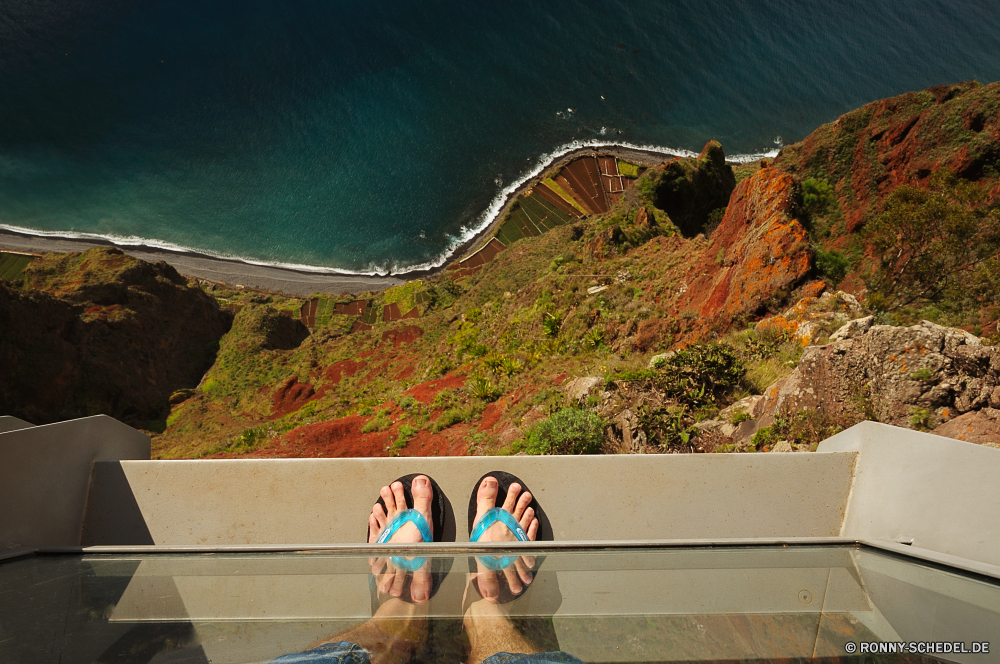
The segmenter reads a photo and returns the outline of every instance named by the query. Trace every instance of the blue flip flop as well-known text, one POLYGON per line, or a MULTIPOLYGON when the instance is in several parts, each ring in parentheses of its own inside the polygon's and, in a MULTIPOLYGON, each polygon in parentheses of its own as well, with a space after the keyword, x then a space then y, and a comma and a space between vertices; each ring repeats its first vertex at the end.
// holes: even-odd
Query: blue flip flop
MULTIPOLYGON (((412 523, 417 527, 423 542, 439 542, 443 540, 447 502, 443 493, 434 479, 423 473, 414 473, 394 480, 402 483, 407 508, 395 516, 382 530, 375 544, 386 544, 401 526, 407 523, 412 523), (431 509, 431 520, 433 524, 433 531, 429 522, 422 514, 413 508, 412 480, 422 474, 428 477, 433 493, 431 509)), ((431 598, 436 593, 441 581, 450 569, 452 559, 433 558, 431 567, 432 581, 431 598)), ((427 557, 418 557, 411 560, 401 556, 395 556, 390 559, 393 566, 411 573, 420 569, 427 561, 427 557)), ((373 603, 373 612, 377 607, 377 593, 374 586, 374 576, 371 580, 373 603)), ((376 502, 386 509, 384 501, 380 495, 376 502)))
MULTIPOLYGON (((502 505, 505 500, 511 484, 518 483, 523 491, 531 492, 524 482, 512 474, 502 471, 494 471, 483 475, 474 486, 469 505, 468 521, 470 533, 469 542, 478 542, 485 531, 495 523, 502 523, 508 528, 518 541, 525 542, 530 541, 525 531, 511 513, 499 507, 495 507, 487 511, 479 520, 475 520, 477 504, 476 496, 483 479, 491 475, 498 481, 498 494, 495 502, 502 505)), ((500 572, 512 566, 520 555, 496 556, 475 556, 475 560, 491 571, 500 572)), ((530 505, 535 511, 535 518, 539 519, 538 540, 543 540, 543 533, 548 535, 547 539, 551 539, 551 527, 533 492, 530 505)), ((498 601, 502 604, 517 598, 504 584, 498 601)), ((469 563, 470 572, 475 572, 477 567, 471 557, 469 563)), ((536 558, 535 571, 544 558, 536 558)), ((479 593, 478 582, 474 580, 475 589, 479 593)))

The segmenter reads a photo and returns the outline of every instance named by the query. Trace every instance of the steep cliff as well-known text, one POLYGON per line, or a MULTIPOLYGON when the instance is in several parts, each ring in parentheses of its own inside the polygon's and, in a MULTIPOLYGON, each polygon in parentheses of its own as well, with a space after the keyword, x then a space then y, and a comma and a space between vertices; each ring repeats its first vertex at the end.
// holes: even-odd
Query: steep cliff
POLYGON ((92 249, 87 252, 44 256, 26 269, 22 287, 0 286, 0 411, 39 424, 103 412, 146 429, 152 421, 163 420, 169 408, 168 399, 175 390, 195 387, 215 357, 219 339, 229 328, 231 317, 216 301, 188 282, 166 263, 151 264, 130 257, 115 249, 92 249))

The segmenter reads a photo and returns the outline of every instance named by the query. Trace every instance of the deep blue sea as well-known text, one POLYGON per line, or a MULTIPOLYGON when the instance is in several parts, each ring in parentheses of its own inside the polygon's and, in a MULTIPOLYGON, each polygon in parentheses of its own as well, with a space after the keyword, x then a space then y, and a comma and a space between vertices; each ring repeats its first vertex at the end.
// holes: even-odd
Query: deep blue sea
POLYGON ((930 86, 973 79, 988 83, 1000 79, 1000 3, 995 0, 580 0, 480 2, 465 0, 0 0, 0 225, 64 234, 94 234, 259 261, 371 272, 440 264, 449 250, 488 221, 502 193, 574 142, 605 141, 696 152, 713 137, 731 154, 763 153, 804 137, 815 127, 871 100, 930 86))

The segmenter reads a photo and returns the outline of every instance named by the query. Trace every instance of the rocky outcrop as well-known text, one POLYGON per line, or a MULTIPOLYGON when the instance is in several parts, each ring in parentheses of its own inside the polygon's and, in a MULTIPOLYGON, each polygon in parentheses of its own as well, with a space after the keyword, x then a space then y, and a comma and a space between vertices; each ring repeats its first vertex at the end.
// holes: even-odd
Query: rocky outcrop
POLYGON ((733 193, 723 219, 689 272, 681 294, 673 306, 675 315, 695 321, 687 336, 694 337, 703 329, 720 324, 724 326, 738 319, 763 313, 770 300, 787 296, 810 273, 812 256, 806 231, 795 218, 795 182, 791 176, 769 168, 762 168, 739 184, 733 193))
POLYGON ((932 433, 967 442, 982 444, 1000 448, 1000 410, 993 408, 984 408, 981 410, 968 412, 937 427, 932 433))
POLYGON ((806 347, 795 371, 766 388, 764 394, 749 396, 720 411, 716 418, 696 425, 703 434, 723 437, 738 449, 744 449, 757 432, 783 418, 787 423, 799 413, 819 411, 826 422, 848 427, 866 418, 911 429, 930 430, 937 434, 976 443, 1000 443, 1000 348, 983 345, 980 339, 960 329, 947 328, 926 321, 908 328, 872 324, 872 316, 849 321, 832 335, 830 344, 806 347))
POLYGON ((25 288, 0 287, 0 411, 39 424, 100 413, 104 413, 146 429, 150 421, 164 418, 170 396, 179 390, 195 387, 214 359, 218 341, 230 327, 231 315, 197 287, 192 287, 171 267, 163 262, 149 263, 129 257, 116 249, 101 249, 78 253, 44 256, 25 270, 25 288))
POLYGON ((684 236, 692 237, 704 231, 714 210, 725 208, 736 185, 735 177, 731 167, 726 163, 723 149, 717 141, 709 141, 696 160, 686 159, 677 159, 664 165, 655 180, 653 187, 653 205, 666 212, 684 236))
POLYGON ((946 328, 926 321, 912 327, 873 326, 864 334, 805 350, 797 368, 778 389, 772 408, 778 413, 792 413, 809 409, 822 410, 836 419, 854 421, 869 416, 881 422, 902 426, 929 427, 967 412, 1000 405, 1000 349, 982 345, 978 338, 962 330, 946 328))

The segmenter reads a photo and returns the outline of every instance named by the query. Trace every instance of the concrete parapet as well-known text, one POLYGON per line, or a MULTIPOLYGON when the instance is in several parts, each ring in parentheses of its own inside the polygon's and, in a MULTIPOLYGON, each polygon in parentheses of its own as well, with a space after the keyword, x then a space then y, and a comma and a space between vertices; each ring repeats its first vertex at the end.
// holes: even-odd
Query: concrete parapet
POLYGON ((27 422, 12 416, 0 416, 0 434, 27 428, 35 426, 27 422))
POLYGON ((821 443, 818 452, 859 452, 850 499, 840 535, 852 539, 886 540, 1000 566, 1000 450, 873 422, 864 422, 821 443))
POLYGON ((149 459, 151 442, 147 436, 109 417, 102 415, 53 424, 25 428, 0 434, 0 551, 22 547, 79 545, 93 463, 100 460, 149 459))
POLYGON ((437 481, 451 505, 445 540, 467 541, 467 508, 474 485, 487 471, 504 470, 519 476, 535 494, 552 528, 543 539, 567 540, 601 540, 826 537, 839 535, 850 485, 855 452, 820 454, 753 455, 658 455, 246 460, 105 462, 96 464, 83 542, 87 544, 225 545, 244 544, 332 544, 365 542, 368 515, 381 487, 408 473, 427 473, 437 481))

